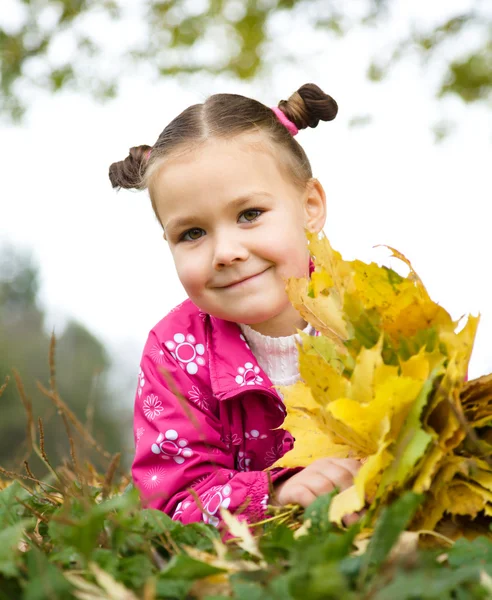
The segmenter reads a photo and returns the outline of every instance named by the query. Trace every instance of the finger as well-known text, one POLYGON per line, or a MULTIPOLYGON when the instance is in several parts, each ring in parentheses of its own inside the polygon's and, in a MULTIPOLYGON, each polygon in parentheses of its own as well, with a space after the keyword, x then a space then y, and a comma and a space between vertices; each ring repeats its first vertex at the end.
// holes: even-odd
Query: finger
POLYGON ((306 508, 316 500, 317 496, 311 489, 304 485, 294 486, 290 491, 289 496, 289 504, 298 504, 305 508, 306 508))
POLYGON ((327 458, 318 459, 312 463, 308 469, 311 468, 315 470, 325 472, 332 465, 336 465, 341 466, 345 468, 351 472, 354 477, 360 469, 362 465, 359 461, 355 459, 345 458, 333 458, 325 457, 327 458))
POLYGON ((324 471, 319 472, 322 476, 329 480, 332 484, 334 488, 335 487, 340 491, 342 491, 353 485, 354 476, 352 472, 341 465, 332 463, 328 465, 324 471))
POLYGON ((361 517, 362 516, 358 513, 352 513, 348 515, 347 515, 342 518, 342 522, 343 522, 345 526, 349 527, 358 521, 361 517))
POLYGON ((345 459, 331 459, 334 461, 336 460, 336 463, 350 471, 355 478, 362 465, 359 460, 347 458, 345 459))
POLYGON ((337 486, 335 482, 329 477, 327 477, 325 473, 319 472, 314 472, 310 474, 309 479, 304 480, 304 485, 317 497, 328 493, 334 490, 337 486))

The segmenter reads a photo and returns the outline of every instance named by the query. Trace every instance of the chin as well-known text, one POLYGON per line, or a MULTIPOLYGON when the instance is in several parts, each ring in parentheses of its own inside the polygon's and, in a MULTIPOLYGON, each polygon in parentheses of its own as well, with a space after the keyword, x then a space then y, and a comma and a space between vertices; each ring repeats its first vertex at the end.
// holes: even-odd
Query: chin
POLYGON ((262 324, 271 320, 275 318, 279 313, 275 311, 260 311, 255 312, 251 311, 247 311, 249 312, 231 314, 231 315, 227 317, 223 317, 224 319, 251 326, 258 325, 262 324))
POLYGON ((252 325, 265 322, 275 317, 278 313, 274 311, 267 311, 263 310, 259 311, 257 306, 255 310, 236 310, 226 311, 218 309, 214 310, 213 306, 201 309, 218 318, 225 320, 248 325, 252 325))
POLYGON ((207 303, 208 305, 196 303, 201 309, 218 318, 225 320, 248 325, 258 325, 269 321, 279 316, 289 306, 288 299, 284 298, 264 298, 252 296, 251 298, 244 298, 240 299, 234 304, 230 302, 230 306, 224 306, 224 304, 212 303, 207 303))

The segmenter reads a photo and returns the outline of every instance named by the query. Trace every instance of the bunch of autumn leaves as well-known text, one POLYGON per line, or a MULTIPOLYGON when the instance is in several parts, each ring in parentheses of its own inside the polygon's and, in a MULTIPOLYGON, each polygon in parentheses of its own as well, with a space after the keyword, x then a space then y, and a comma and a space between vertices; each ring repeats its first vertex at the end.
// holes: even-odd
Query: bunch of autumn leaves
POLYGON ((447 519, 455 523, 459 520, 492 517, 492 375, 465 384, 469 361, 479 319, 470 315, 465 324, 454 322, 443 308, 431 300, 424 286, 404 256, 390 248, 393 255, 407 265, 410 273, 405 278, 388 268, 356 261, 344 261, 324 237, 309 236, 309 244, 315 267, 310 279, 292 279, 287 283, 290 300, 303 316, 321 335, 315 337, 301 334, 300 361, 301 382, 282 389, 288 413, 284 426, 297 439, 294 449, 277 462, 276 466, 308 465, 315 459, 328 456, 360 458, 363 463, 352 487, 337 495, 331 503, 330 518, 337 523, 346 515, 369 506, 373 514, 408 489, 424 495, 424 500, 412 523, 413 529, 434 530, 447 519))

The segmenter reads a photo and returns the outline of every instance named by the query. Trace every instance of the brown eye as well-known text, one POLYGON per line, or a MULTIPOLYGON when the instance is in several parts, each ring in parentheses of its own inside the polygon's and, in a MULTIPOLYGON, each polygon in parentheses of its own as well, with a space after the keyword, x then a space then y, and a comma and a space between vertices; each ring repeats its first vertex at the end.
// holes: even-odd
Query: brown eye
POLYGON ((195 241, 202 237, 205 233, 203 229, 198 228, 194 228, 187 231, 182 235, 181 240, 186 241, 195 241))
POLYGON ((262 211, 258 209, 249 209, 240 214, 239 220, 240 222, 242 218, 245 219, 241 222, 252 222, 256 220, 262 213, 264 211, 262 211))

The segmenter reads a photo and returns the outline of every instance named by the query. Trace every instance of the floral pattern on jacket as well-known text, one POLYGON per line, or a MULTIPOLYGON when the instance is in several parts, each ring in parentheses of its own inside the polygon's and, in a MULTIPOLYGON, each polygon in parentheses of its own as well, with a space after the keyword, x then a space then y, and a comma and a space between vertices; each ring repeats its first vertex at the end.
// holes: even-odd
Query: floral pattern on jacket
POLYGON ((140 365, 134 415, 135 455, 132 468, 133 479, 145 506, 162 510, 177 520, 187 523, 201 520, 214 525, 219 525, 221 507, 237 512, 250 521, 262 519, 266 507, 271 484, 296 472, 289 468, 264 471, 293 446, 293 437, 280 427, 285 417, 285 406, 268 377, 259 366, 237 324, 212 317, 200 311, 190 300, 186 300, 156 325, 149 334, 140 365))

